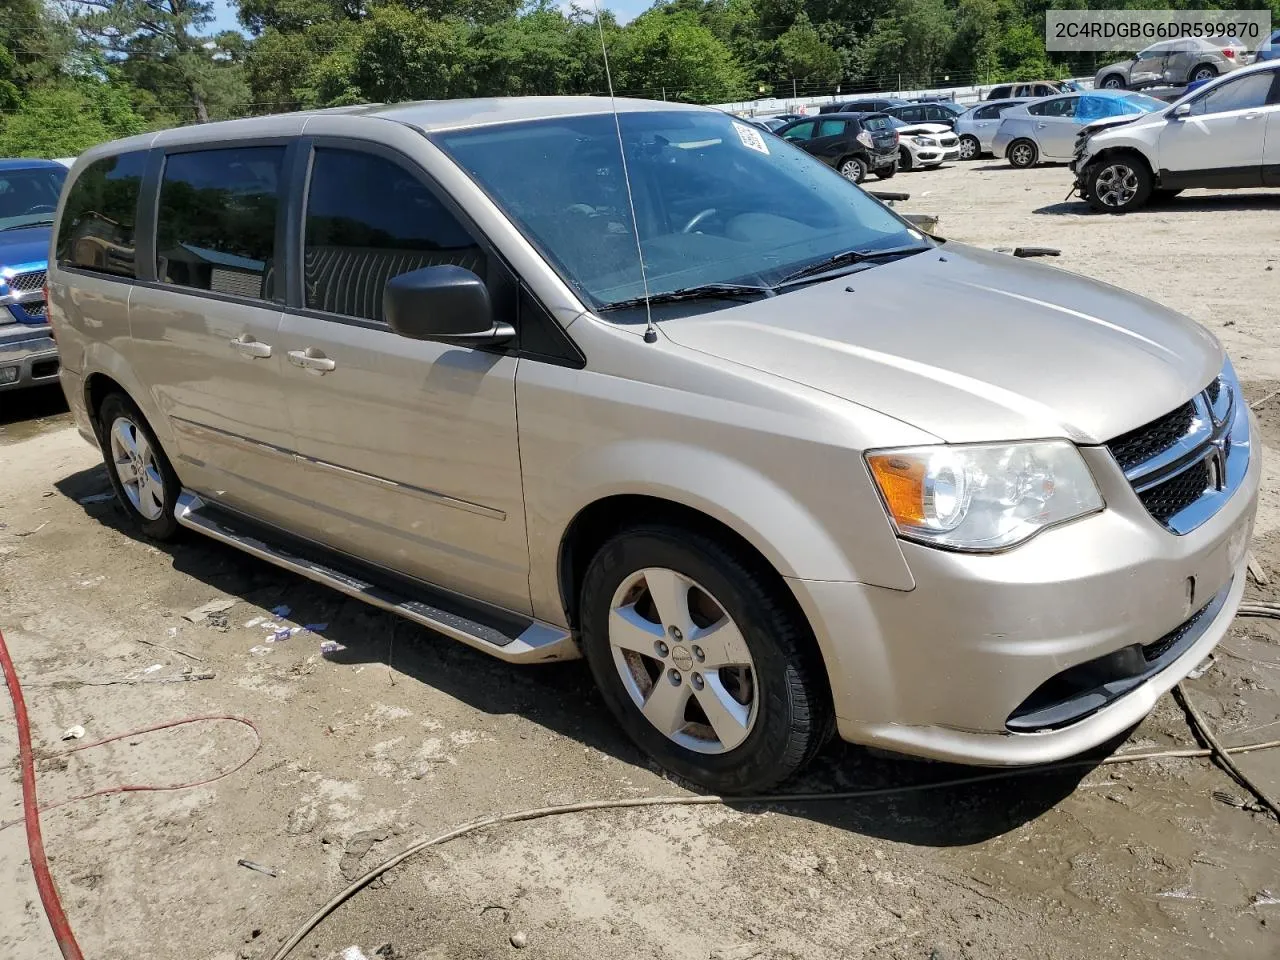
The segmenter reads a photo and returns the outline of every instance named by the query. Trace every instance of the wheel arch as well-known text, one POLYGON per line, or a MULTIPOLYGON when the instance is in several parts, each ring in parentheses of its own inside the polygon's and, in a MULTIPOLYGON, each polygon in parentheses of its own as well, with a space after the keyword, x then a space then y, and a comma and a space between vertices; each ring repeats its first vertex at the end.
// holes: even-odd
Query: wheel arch
POLYGON ((99 439, 102 435, 102 426, 98 421, 98 409, 108 393, 119 392, 128 397, 140 411, 176 469, 178 465, 175 456, 177 449, 176 439, 167 420, 156 407, 153 394, 137 377, 130 366, 121 355, 105 344, 90 344, 85 356, 82 369, 83 381, 83 400, 89 421, 99 439))
POLYGON ((1145 153, 1138 146, 1128 143, 1121 143, 1105 147, 1089 158, 1089 167, 1117 156, 1125 155, 1137 159, 1153 177, 1153 181, 1158 185, 1158 172, 1145 153))

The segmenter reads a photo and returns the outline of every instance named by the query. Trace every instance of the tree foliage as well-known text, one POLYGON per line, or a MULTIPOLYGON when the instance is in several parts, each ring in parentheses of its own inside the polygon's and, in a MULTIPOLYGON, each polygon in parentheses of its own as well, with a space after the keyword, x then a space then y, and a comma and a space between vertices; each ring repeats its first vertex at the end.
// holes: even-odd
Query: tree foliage
MULTIPOLYGON (((699 102, 727 102, 772 93, 782 96, 959 85, 1089 74, 1113 55, 1048 56, 1044 47, 1044 14, 1060 0, 660 0, 626 25, 605 9, 597 23, 594 6, 563 5, 557 0, 235 0, 242 31, 213 31, 213 0, 0 0, 0 154, 68 155, 100 140, 171 125, 310 107, 472 96, 602 94, 608 91, 602 40, 617 94, 699 102)), ((1144 0, 1095 0, 1090 7, 1149 6, 1144 0)), ((1174 6, 1203 6, 1196 0, 1175 0, 1174 6)), ((1280 0, 1266 0, 1279 20, 1280 0)))

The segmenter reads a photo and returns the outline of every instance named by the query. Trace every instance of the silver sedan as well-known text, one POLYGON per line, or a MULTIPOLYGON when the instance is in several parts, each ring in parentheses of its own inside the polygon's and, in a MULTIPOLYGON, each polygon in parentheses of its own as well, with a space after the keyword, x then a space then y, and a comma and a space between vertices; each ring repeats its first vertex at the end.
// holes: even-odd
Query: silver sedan
POLYGON ((998 157, 1006 157, 1013 167, 1028 168, 1042 161, 1066 162, 1073 158, 1076 135, 1083 126, 1105 118, 1143 114, 1165 109, 1168 103, 1139 93, 1111 90, 1096 90, 1044 98, 1009 108, 1002 116, 999 127, 992 140, 992 151, 998 157))
POLYGON ((1009 98, 992 101, 985 101, 972 107, 956 119, 953 132, 959 137, 960 160, 976 160, 982 154, 992 152, 992 142, 1004 113, 1012 107, 1031 102, 1032 98, 1009 98))

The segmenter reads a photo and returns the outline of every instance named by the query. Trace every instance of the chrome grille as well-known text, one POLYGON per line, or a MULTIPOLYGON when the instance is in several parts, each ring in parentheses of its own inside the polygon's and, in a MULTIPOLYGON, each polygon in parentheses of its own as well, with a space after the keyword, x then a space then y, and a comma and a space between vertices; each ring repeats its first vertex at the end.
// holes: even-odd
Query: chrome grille
POLYGON ((1247 408, 1239 398, 1239 388, 1229 367, 1193 398, 1167 414, 1139 428, 1112 439, 1107 446, 1149 514, 1169 531, 1181 535, 1189 532, 1213 516, 1243 481, 1248 469, 1250 440, 1247 408))
POLYGON ((41 290, 45 285, 47 270, 39 270, 16 274, 7 281, 8 286, 14 291, 23 292, 41 290))
POLYGON ((1173 447, 1191 428, 1196 415, 1193 402, 1189 401, 1170 413, 1146 425, 1112 440, 1108 446, 1123 470, 1128 471, 1173 447))

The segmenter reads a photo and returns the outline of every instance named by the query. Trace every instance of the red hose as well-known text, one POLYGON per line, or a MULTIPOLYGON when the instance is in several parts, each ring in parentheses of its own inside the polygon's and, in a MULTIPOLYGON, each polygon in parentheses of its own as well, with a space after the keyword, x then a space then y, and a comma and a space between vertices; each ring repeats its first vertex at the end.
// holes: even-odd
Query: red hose
POLYGON ((230 715, 217 715, 188 717, 118 734, 68 749, 64 754, 77 752, 138 735, 201 721, 231 721, 247 727, 255 737, 254 749, 238 764, 211 777, 173 785, 145 785, 124 784, 104 788, 43 806, 37 804, 34 765, 31 749, 29 720, 18 677, 3 636, 0 631, 0 664, 13 703, 18 734, 23 798, 23 819, 0 824, 0 830, 25 821, 31 863, 41 900, 64 960, 83 960, 83 955, 71 929, 53 883, 44 849, 39 817, 40 812, 93 797, 130 792, 156 792, 180 790, 205 785, 229 776, 246 766, 261 749, 261 737, 255 725, 246 718, 230 715))
POLYGON ((31 750, 29 721, 24 700, 13 663, 0 631, 0 662, 14 708, 20 755, 23 808, 30 859, 35 881, 48 920, 64 960, 83 960, 83 955, 71 929, 51 877, 44 849, 37 808, 34 761, 31 750))

